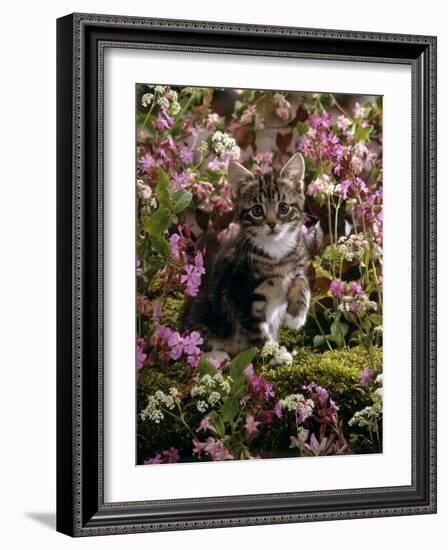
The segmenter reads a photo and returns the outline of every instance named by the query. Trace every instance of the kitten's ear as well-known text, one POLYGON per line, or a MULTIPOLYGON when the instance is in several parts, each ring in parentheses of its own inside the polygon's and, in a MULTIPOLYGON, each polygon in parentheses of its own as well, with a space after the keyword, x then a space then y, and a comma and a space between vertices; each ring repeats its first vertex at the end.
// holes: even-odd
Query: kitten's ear
POLYGON ((228 166, 228 175, 231 186, 232 195, 234 198, 238 197, 245 188, 253 183, 254 177, 252 173, 239 163, 231 159, 228 166))
POLYGON ((280 178, 287 180, 293 184, 298 189, 303 192, 304 188, 305 163, 302 154, 298 152, 293 155, 281 170, 280 173, 280 178))

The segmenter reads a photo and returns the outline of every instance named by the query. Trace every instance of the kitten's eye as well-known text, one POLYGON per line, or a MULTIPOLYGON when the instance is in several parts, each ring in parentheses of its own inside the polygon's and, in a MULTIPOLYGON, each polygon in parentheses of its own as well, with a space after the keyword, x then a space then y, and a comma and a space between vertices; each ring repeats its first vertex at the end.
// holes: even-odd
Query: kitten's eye
POLYGON ((252 207, 252 215, 257 218, 262 216, 264 212, 262 206, 258 204, 257 204, 252 207))
POLYGON ((287 203, 281 202, 278 207, 278 210, 280 214, 287 214, 289 210, 289 206, 287 203))

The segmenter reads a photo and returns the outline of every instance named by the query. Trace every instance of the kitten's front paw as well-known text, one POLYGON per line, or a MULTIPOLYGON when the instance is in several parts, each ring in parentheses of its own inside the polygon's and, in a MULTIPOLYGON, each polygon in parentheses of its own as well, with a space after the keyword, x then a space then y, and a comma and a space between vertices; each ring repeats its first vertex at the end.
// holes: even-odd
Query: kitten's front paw
POLYGON ((281 347, 278 353, 269 361, 269 365, 272 366, 287 365, 291 365, 293 361, 293 357, 291 353, 287 351, 284 347, 281 347))
POLYGON ((230 360, 230 357, 228 353, 223 351, 217 350, 216 350, 205 353, 206 358, 210 361, 217 362, 221 363, 221 364, 230 360))
POLYGON ((286 326, 291 329, 296 330, 300 329, 305 323, 306 321, 306 312, 302 312, 304 313, 301 313, 297 316, 292 316, 291 314, 287 313, 286 312, 285 322, 286 326))

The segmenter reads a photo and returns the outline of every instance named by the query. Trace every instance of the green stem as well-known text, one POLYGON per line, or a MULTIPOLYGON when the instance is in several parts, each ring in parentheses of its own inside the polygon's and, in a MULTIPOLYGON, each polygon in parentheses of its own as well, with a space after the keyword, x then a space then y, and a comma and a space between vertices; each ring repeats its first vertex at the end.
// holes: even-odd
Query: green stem
POLYGON ((338 239, 338 215, 341 203, 341 199, 339 196, 338 202, 335 208, 335 220, 334 227, 335 243, 337 243, 338 239))
POLYGON ((181 409, 179 403, 177 403, 177 405, 179 412, 180 416, 177 415, 168 410, 164 409, 161 409, 165 412, 174 418, 180 421, 184 426, 190 434, 194 439, 197 435, 192 431, 190 427, 185 420, 181 409))
POLYGON ((183 115, 188 109, 195 99, 195 96, 192 94, 186 102, 180 111, 176 116, 176 121, 171 130, 172 134, 173 133, 178 130, 182 122, 181 118, 183 115))
POLYGON ((330 343, 327 338, 327 336, 323 330, 318 320, 317 315, 315 311, 315 308, 313 308, 314 310, 314 318, 319 329, 330 351, 333 351, 333 349, 330 343))
POLYGON ((153 110, 154 104, 155 104, 154 99, 153 99, 152 103, 148 112, 146 116, 142 125, 143 127, 146 126, 146 125, 151 114, 153 110))
POLYGON ((330 239, 331 244, 333 244, 334 240, 333 241, 332 222, 331 207, 329 198, 327 198, 327 208, 329 221, 328 225, 329 229, 330 239))

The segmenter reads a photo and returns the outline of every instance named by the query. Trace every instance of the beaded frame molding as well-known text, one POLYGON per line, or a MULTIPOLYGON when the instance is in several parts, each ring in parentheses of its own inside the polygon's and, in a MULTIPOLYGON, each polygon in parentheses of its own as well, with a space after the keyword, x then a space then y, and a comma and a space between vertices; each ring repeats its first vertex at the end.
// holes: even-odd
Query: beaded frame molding
POLYGON ((82 536, 235 526, 432 513, 436 512, 436 61, 436 37, 284 27, 87 14, 72 14, 57 20, 57 291, 58 295, 57 408, 57 530, 71 536, 82 536), (367 62, 408 64, 412 71, 412 465, 412 485, 375 488, 150 501, 108 503, 104 501, 103 471, 103 56, 105 47, 162 49, 173 52, 181 51, 367 62))

